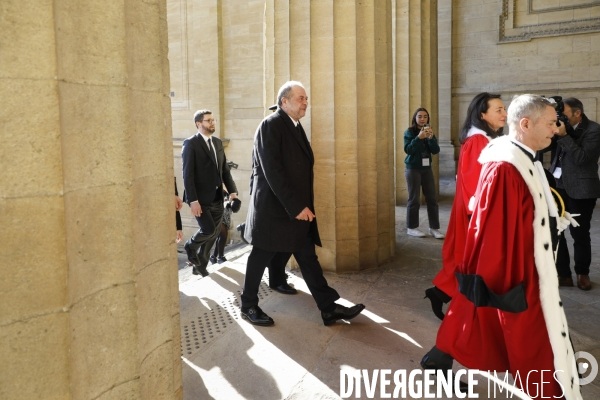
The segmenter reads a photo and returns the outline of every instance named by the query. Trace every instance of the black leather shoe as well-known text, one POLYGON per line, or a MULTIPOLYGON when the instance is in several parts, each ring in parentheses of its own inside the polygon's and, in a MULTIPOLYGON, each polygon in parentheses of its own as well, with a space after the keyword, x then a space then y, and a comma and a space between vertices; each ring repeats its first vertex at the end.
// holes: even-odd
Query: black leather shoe
POLYGON ((336 321, 340 319, 349 320, 355 317, 361 313, 366 307, 362 304, 358 304, 350 308, 337 304, 335 308, 332 312, 320 312, 325 326, 334 325, 336 321))
POLYGON ((440 350, 435 346, 421 359, 420 366, 425 370, 431 369, 432 370, 441 370, 445 372, 452 369, 453 360, 452 356, 440 350))
POLYGON ((228 261, 227 260, 224 256, 222 257, 218 257, 217 260, 218 263, 221 264, 228 261))
POLYGON ((196 266, 200 265, 200 261, 198 257, 198 254, 191 249, 188 242, 186 242, 184 246, 188 259, 188 261, 192 264, 196 266))
POLYGON ((209 259, 212 265, 213 264, 217 263, 217 258, 215 256, 211 255, 209 258, 209 259))
POLYGON ((261 310, 259 306, 255 305, 248 308, 241 307, 241 317, 249 322, 254 325, 263 326, 269 326, 274 325, 274 320, 261 310))
MULTIPOLYGON (((442 370, 445 377, 447 377, 448 371, 452 370, 452 357, 440 351, 434 347, 431 351, 424 356, 419 365, 425 370, 442 370), (432 356, 437 358, 438 362, 445 365, 443 367, 437 364, 433 361, 432 356)), ((468 383, 459 380, 459 389, 461 393, 466 393, 468 390, 468 383)))
POLYGON ((192 273, 195 275, 201 275, 204 277, 208 276, 209 274, 209 273, 206 268, 206 267, 192 264, 193 268, 192 273))
POLYGON ((296 289, 292 287, 291 287, 287 282, 283 284, 276 287, 270 287, 274 290, 280 293, 290 295, 297 294, 297 290, 296 289))
POLYGON ((451 298, 438 288, 434 286, 435 287, 429 288, 425 292, 425 298, 429 298, 433 312, 440 320, 443 320, 445 315, 442 310, 443 304, 449 302, 451 298))

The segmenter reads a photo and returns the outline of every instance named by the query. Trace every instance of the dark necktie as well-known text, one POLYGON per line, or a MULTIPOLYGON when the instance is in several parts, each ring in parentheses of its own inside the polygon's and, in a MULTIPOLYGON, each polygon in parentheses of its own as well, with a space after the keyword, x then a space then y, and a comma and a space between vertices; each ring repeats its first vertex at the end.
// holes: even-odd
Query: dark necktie
POLYGON ((211 142, 212 142, 210 138, 206 141, 208 142, 209 152, 211 160, 215 163, 215 165, 217 164, 214 151, 211 142))

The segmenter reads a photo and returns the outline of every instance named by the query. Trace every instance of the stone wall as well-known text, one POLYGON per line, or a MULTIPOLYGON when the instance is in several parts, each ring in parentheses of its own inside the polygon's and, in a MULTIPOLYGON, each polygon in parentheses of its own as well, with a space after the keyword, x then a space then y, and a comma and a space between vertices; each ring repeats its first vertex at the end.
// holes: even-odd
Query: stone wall
POLYGON ((174 399, 182 397, 177 276, 173 200, 173 181, 166 10, 166 1, 93 2, 77 0, 53 1, 5 0, 0 7, 0 47, 2 51, 0 66, 0 159, 2 174, 0 205, 0 263, 3 272, 0 287, 0 399, 174 399))
POLYGON ((562 2, 547 0, 500 0, 482 1, 460 0, 444 7, 452 13, 452 30, 440 30, 440 37, 451 36, 452 52, 451 74, 452 78, 452 100, 439 107, 447 112, 451 110, 451 135, 453 144, 458 151, 458 134, 470 101, 475 94, 485 91, 501 94, 507 107, 514 94, 533 93, 549 96, 556 95, 579 98, 584 104, 585 112, 590 119, 597 121, 600 115, 600 5, 586 1, 570 1, 567 6, 562 2))

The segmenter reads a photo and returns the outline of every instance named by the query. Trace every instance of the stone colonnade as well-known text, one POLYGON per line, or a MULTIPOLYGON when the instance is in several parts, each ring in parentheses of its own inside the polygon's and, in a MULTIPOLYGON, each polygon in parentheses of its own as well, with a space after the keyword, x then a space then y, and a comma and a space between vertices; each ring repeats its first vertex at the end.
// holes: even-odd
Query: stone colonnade
MULTIPOLYGON (((240 2, 232 0, 168 0, 169 18, 174 150, 176 175, 181 176, 181 140, 194 134, 191 116, 196 109, 211 109, 219 121, 216 134, 227 142, 227 156, 241 167, 233 172, 242 200, 242 210, 233 217, 233 227, 244 221, 249 199, 247 184, 251 171, 250 158, 254 131, 275 100, 278 88, 288 79, 301 81, 308 91, 310 107, 302 122, 311 142, 315 156, 315 190, 317 218, 324 246, 317 252, 325 269, 338 272, 356 271, 380 265, 392 257, 395 250, 395 224, 394 205, 406 203, 406 185, 404 175, 403 134, 415 109, 424 105, 430 112, 441 146, 448 145, 452 154, 449 124, 438 126, 438 106, 437 1, 396 1, 266 0, 258 2, 240 2)), ((198 228, 192 215, 184 211, 183 218, 186 237, 198 228)), ((435 156, 433 167, 437 177, 439 161, 435 156)), ((445 60, 450 64, 449 43, 445 60)), ((449 76, 445 85, 450 89, 449 76)))
POLYGON ((173 201, 173 181, 167 28, 165 1, 92 2, 79 0, 44 1, 5 0, 0 7, 0 83, 0 158, 2 177, 0 204, 0 236, 2 276, 0 288, 0 399, 182 399, 177 275, 173 201))

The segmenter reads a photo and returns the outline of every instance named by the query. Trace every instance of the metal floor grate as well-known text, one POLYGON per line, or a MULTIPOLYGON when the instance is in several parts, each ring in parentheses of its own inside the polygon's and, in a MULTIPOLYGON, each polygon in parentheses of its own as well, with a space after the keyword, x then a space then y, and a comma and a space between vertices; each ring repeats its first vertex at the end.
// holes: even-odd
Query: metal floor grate
MULTIPOLYGON (((181 335, 181 356, 189 357, 216 338, 224 333, 227 328, 235 323, 234 321, 240 319, 240 300, 241 290, 235 293, 231 293, 228 297, 219 299, 212 299, 213 306, 211 310, 204 313, 189 321, 182 326, 181 335)), ((260 285, 258 294, 259 300, 263 300, 274 292, 268 285, 268 273, 266 270, 260 285)), ((288 275, 288 282, 293 282, 301 275, 290 270, 292 276, 288 275)))

